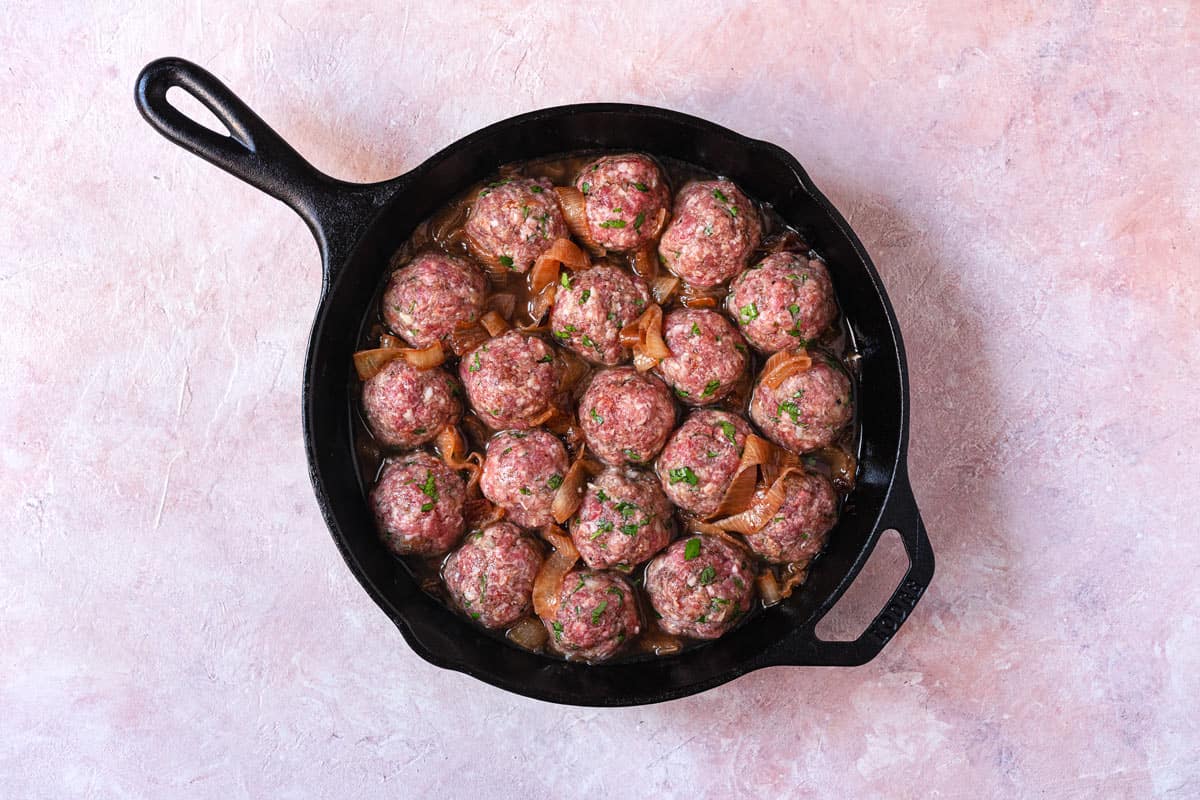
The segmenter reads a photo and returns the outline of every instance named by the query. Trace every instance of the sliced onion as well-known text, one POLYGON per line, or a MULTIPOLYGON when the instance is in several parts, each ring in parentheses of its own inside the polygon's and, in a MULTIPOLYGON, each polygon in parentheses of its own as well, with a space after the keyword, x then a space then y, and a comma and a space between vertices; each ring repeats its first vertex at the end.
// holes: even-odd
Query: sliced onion
POLYGON ((489 309, 494 311, 504 318, 511 320, 515 309, 516 297, 510 293, 505 292, 494 294, 488 298, 487 305, 489 309))
POLYGON ((635 254, 633 262, 633 272, 648 283, 652 282, 658 274, 658 258, 654 247, 651 243, 638 250, 635 254))
POLYGON ((560 264, 574 271, 585 270, 591 266, 590 260, 585 252, 569 239, 560 237, 553 242, 546 252, 539 256, 529 274, 530 288, 536 291, 547 282, 558 282, 558 268, 560 264))
POLYGON ((507 630, 506 635, 508 639, 522 648, 535 652, 540 651, 548 638, 548 634, 544 625, 541 621, 533 617, 524 617, 507 630))
POLYGON ((810 561, 803 562, 791 562, 786 565, 786 573, 780 588, 781 597, 785 598, 790 597, 794 590, 803 584, 807 579, 809 571, 810 561))
POLYGON ((854 454, 840 447, 829 446, 814 452, 806 454, 806 458, 814 457, 828 465, 831 480, 839 491, 846 492, 852 490, 855 484, 857 469, 857 460, 854 454))
POLYGON ((573 352, 565 350, 560 350, 558 355, 566 366, 561 376, 559 383, 559 391, 566 392, 574 388, 589 372, 591 368, 588 362, 573 352))
POLYGON ((678 636, 666 632, 657 627, 652 627, 643 632, 638 641, 638 646, 642 651, 652 653, 657 656, 671 655, 680 651, 683 645, 683 640, 678 636))
POLYGON ((560 279, 560 261, 543 256, 538 258, 528 276, 528 283, 530 292, 536 295, 546 287, 556 285, 560 279))
POLYGON ((783 598, 782 591, 773 572, 768 569, 759 575, 756 581, 757 586, 764 606, 770 607, 780 602, 783 598))
POLYGON ((528 309, 531 320, 530 325, 522 327, 522 330, 529 331, 540 329, 542 320, 553 305, 556 298, 557 284, 552 282, 543 286, 529 302, 528 309))
POLYGON ((759 377, 759 384, 769 389, 775 389, 785 380, 791 376, 808 370, 812 364, 812 359, 803 348, 792 351, 781 351, 771 356, 765 363, 759 377))
POLYGON ((746 436, 741 457, 732 479, 724 494, 719 506, 709 518, 722 518, 745 511, 754 499, 760 465, 769 464, 774 457, 774 446, 768 441, 754 434, 750 434, 746 436))
POLYGON ((690 309, 711 309, 717 307, 717 302, 715 298, 706 296, 698 297, 685 297, 680 298, 682 305, 690 309))
POLYGON ((586 458, 586 446, 581 446, 578 456, 565 475, 562 483, 556 492, 552 505, 552 513, 557 522, 563 524, 575 514, 582 502, 586 484, 589 477, 598 471, 598 466, 586 458))
POLYGON ((467 470, 470 474, 467 486, 468 493, 475 487, 479 479, 483 460, 482 456, 476 452, 467 452, 466 442, 460 430, 455 426, 447 425, 435 437, 434 443, 444 463, 453 470, 467 470))
POLYGON ((550 525, 541 529, 541 535, 554 549, 543 563, 534 582, 532 597, 535 614, 544 619, 553 619, 556 614, 561 586, 564 579, 578 561, 579 555, 571 539, 558 526, 550 525))
POLYGON ((391 361, 402 358, 417 369, 426 370, 440 366, 445 360, 445 354, 440 342, 436 342, 428 347, 420 349, 397 347, 386 347, 356 352, 353 357, 355 368, 361 380, 368 380, 374 377, 391 361))
POLYGON ((495 311, 488 311, 480 319, 481 326, 487 331, 488 335, 494 338, 507 331, 511 327, 507 321, 495 311))
POLYGON ((669 214, 666 208, 662 206, 656 216, 650 235, 652 238, 657 239, 665 228, 669 218, 669 214))
POLYGON ((651 368, 672 355, 662 337, 662 308, 652 302, 638 318, 621 329, 620 338, 622 346, 633 348, 635 368, 643 372, 651 368))
POLYGON ((461 323, 447 336, 447 342, 452 352, 457 356, 461 357, 470 352, 488 340, 489 336, 486 330, 479 323, 461 323))
POLYGON ((652 295, 656 303, 665 304, 674 295, 681 282, 678 277, 667 274, 663 274, 655 278, 651 285, 652 295))
POLYGON ((390 334, 382 334, 380 337, 380 348, 391 348, 402 347, 402 341, 400 338, 390 334))
POLYGON ((605 250, 596 243, 591 235, 586 216, 586 197, 575 187, 556 186, 555 190, 565 222, 572 235, 584 244, 593 255, 600 256, 605 255, 605 250))
POLYGON ((766 490, 757 492, 750 507, 735 515, 712 521, 712 524, 725 530, 745 534, 756 532, 764 527, 775 515, 783 503, 786 495, 785 480, 790 473, 801 471, 799 467, 787 467, 782 470, 766 490))
POLYGON ((467 530, 482 530, 502 520, 506 513, 504 508, 497 505, 480 494, 464 503, 463 512, 465 526, 467 530))
POLYGON ((695 287, 684 282, 679 291, 680 302, 686 307, 692 309, 715 308, 725 293, 725 289, 721 286, 706 288, 695 287))

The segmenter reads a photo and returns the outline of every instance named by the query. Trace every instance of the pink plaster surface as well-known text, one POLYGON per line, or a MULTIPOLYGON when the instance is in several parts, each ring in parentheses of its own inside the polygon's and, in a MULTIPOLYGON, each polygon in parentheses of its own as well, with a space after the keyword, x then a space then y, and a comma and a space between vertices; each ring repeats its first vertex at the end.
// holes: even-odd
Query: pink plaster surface
POLYGON ((865 2, 840 11, 827 4, 607 3, 586 14, 563 3, 283 3, 270 10, 229 0, 170 6, 141 0, 122 5, 46 3, 7 9, 0 20, 0 181, 0 796, 13 798, 450 797, 1200 797, 1199 403, 1200 369, 1200 14, 1191 2, 865 2), (879 265, 903 327, 913 376, 912 480, 940 561, 935 582, 902 632, 875 662, 859 669, 768 669, 692 699, 623 711, 562 708, 515 697, 419 660, 354 582, 328 536, 308 485, 299 418, 300 365, 320 282, 316 250, 303 224, 289 210, 158 137, 134 112, 131 89, 140 66, 158 55, 184 55, 212 69, 320 168, 347 180, 383 180, 484 124, 545 105, 605 99, 650 103, 693 113, 790 149, 851 221, 879 265))

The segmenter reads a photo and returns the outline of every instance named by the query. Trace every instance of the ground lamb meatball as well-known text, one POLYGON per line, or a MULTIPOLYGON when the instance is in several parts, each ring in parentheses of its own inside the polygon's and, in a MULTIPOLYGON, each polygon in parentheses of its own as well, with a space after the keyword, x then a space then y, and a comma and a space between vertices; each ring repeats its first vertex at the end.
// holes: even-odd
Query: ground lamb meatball
POLYGON ((525 429, 531 427, 531 420, 555 404, 560 396, 560 382, 564 369, 561 359, 556 358, 552 347, 538 337, 511 330, 482 344, 464 356, 459 364, 459 373, 471 406, 483 421, 494 429, 514 428, 525 429))
POLYGON ((733 277, 743 270, 752 251, 758 246, 761 235, 761 224, 755 206, 733 183, 726 181, 691 182, 681 190, 676 199, 674 216, 663 234, 659 244, 659 256, 670 271, 694 287, 705 288, 715 286, 733 277))
POLYGON ((829 532, 837 520, 837 496, 831 483, 827 478, 815 473, 792 473, 784 479, 785 499, 777 514, 760 530, 744 537, 751 549, 763 558, 774 563, 800 562, 807 563, 820 552, 826 541, 829 532))
POLYGON ((463 507, 466 488, 462 476, 426 452, 414 452, 387 463, 370 495, 370 501, 384 542, 396 555, 439 555, 451 549, 462 535, 464 526, 463 507))
POLYGON ((653 477, 646 473, 626 468, 609 468, 587 485, 581 507, 570 527, 571 536, 583 560, 594 569, 614 568, 626 572, 649 558, 667 545, 672 535, 671 507, 653 477))
POLYGON ((547 250, 555 240, 569 236, 551 181, 544 179, 513 178, 492 183, 482 190, 472 206, 465 227, 465 232, 478 255, 488 262, 496 262, 499 266, 521 273, 527 272, 537 258, 547 250))
POLYGON ((578 414, 581 428, 590 451, 608 464, 648 464, 662 447, 675 425, 675 412, 668 387, 656 377, 638 372, 631 367, 619 367, 602 371, 596 374, 579 402, 578 414))
POLYGON ((720 505, 739 465, 746 438, 751 432, 749 425, 736 415, 720 411, 703 410, 693 412, 671 437, 658 459, 656 467, 663 491, 673 504, 702 517, 711 516, 720 505))
POLYGON ((561 484, 569 466, 566 451, 558 438, 545 430, 537 429, 528 431, 506 431, 496 434, 488 443, 479 486, 484 496, 504 509, 508 520, 523 527, 535 528, 554 523, 551 508, 556 491, 561 484))
POLYGON ((378 442, 390 447, 408 449, 431 441, 444 426, 457 424, 463 413, 458 387, 452 377, 442 369, 421 370, 408 364, 403 358, 397 358, 389 363, 373 377, 364 382, 362 390, 362 406, 367 423, 378 442))
POLYGON ((711 404, 725 397, 734 387, 746 368, 748 361, 747 349, 740 335, 724 317, 714 311, 679 308, 666 315, 663 327, 664 341, 673 355, 659 364, 658 371, 682 402, 695 406, 711 404))
POLYGON ((805 345, 825 332, 837 317, 837 310, 832 283, 827 269, 822 262, 796 253, 784 252, 770 255, 758 265, 745 271, 733 281, 726 302, 727 312, 737 320, 744 335, 758 349, 768 353, 805 345))
POLYGON ((423 348, 441 340, 453 331, 458 324, 475 322, 483 312, 488 287, 486 278, 480 270, 466 260, 439 253, 423 253, 391 276, 382 300, 383 317, 389 328, 413 347, 423 348))
POLYGON ((553 648, 570 657, 593 661, 605 660, 615 654, 625 642, 640 633, 641 624, 633 589, 627 581, 614 573, 585 570, 575 570, 566 575, 560 589, 558 606, 554 618, 544 620, 553 648))
POLYGON ((551 312, 550 323, 555 340, 593 363, 611 366, 629 360, 631 352, 620 343, 620 330, 639 316, 651 297, 644 281, 613 265, 603 264, 575 273, 563 273, 551 312))
POLYGON ((634 250, 652 240, 658 233, 659 216, 668 209, 670 201, 669 190, 664 176, 656 163, 647 156, 638 153, 602 157, 585 166, 576 178, 575 185, 586 197, 585 213, 591 238, 601 247, 616 251, 634 250))
POLYGON ((442 571, 443 579, 454 604, 486 628, 497 628, 508 626, 530 612, 533 583, 544 559, 540 547, 515 526, 506 522, 500 522, 467 537, 464 543, 447 558, 442 571))
POLYGON ((820 448, 833 442, 852 417, 851 385, 849 379, 842 370, 829 364, 822 357, 816 357, 810 369, 787 377, 778 387, 771 389, 759 384, 755 387, 751 400, 749 412, 751 418, 768 438, 784 447, 799 452, 820 448))
POLYGON ((645 584, 652 606, 661 617, 659 624, 663 630, 678 635, 702 639, 714 639, 724 634, 749 610, 753 595, 755 574, 751 556, 740 547, 720 537, 705 535, 695 535, 677 541, 647 566, 645 584))

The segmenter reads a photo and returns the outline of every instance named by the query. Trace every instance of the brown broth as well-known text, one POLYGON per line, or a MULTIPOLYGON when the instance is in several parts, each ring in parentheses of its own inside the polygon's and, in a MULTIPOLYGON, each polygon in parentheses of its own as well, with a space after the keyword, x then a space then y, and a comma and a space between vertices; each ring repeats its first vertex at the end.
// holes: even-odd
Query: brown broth
MULTIPOLYGON (((359 349, 378 347, 380 336, 388 333, 381 312, 381 297, 392 273, 427 249, 468 258, 472 257, 463 230, 472 199, 491 181, 513 177, 547 178, 557 185, 569 185, 579 169, 602 153, 593 151, 504 166, 494 175, 465 189, 451 203, 420 224, 393 255, 382 273, 359 349)), ((839 511, 853 489, 860 443, 857 402, 853 403, 854 418, 834 445, 803 455, 804 465, 831 478, 839 495, 839 511)), ((626 576, 635 587, 644 624, 641 636, 608 663, 656 657, 655 649, 676 639, 683 650, 701 646, 707 641, 683 639, 662 632, 643 588, 645 563, 626 576)), ((810 258, 821 258, 769 205, 755 201, 763 222, 762 243, 748 263, 756 263, 768 254, 783 249, 806 250, 810 258)), ((851 331, 840 311, 837 326, 808 349, 823 354, 846 371, 857 398, 859 358, 851 331)), ((374 440, 359 410, 355 417, 355 440, 360 476, 373 485, 391 451, 374 440)), ((508 294, 514 297, 513 325, 530 324, 530 294, 524 274, 487 271, 491 295, 508 294)), ((400 559, 424 591, 446 604, 448 599, 440 574, 444 559, 408 556, 400 559)), ((742 416, 753 427, 747 414, 752 381, 766 359, 750 349, 750 366, 741 385, 723 400, 704 408, 725 410, 742 416)), ((720 176, 691 164, 670 159, 657 158, 674 192, 691 180, 711 180, 720 176)), ((470 449, 483 452, 489 429, 469 410, 461 427, 470 449)), ((633 254, 608 254, 608 261, 632 272, 633 254)), ((573 430, 562 437, 572 458, 582 437, 573 430)), ((782 583, 788 566, 760 563, 761 570, 772 570, 782 583)), ((595 367, 589 366, 586 375, 575 385, 572 400, 577 400, 595 367)), ((741 626, 763 608, 757 601, 736 625, 741 626)), ((675 522, 676 533, 685 531, 686 517, 677 511, 675 522)), ((677 417, 681 421, 690 409, 675 398, 677 417)), ((663 307, 665 312, 681 305, 678 292, 663 307)), ((456 374, 458 359, 450 354, 445 368, 456 374)), ((553 658, 563 657, 545 646, 541 652, 553 658)), ((507 639, 507 631, 486 631, 491 635, 507 639)), ((360 389, 356 384, 354 398, 360 410, 360 389)))

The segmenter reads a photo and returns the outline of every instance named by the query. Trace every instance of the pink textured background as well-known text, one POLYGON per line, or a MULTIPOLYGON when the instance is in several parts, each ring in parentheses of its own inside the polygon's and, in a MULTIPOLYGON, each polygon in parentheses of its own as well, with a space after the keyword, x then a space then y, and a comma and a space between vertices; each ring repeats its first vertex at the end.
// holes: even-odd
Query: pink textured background
POLYGON ((1200 345, 1200 15, 1190 2, 1030 3, 868 2, 836 12, 826 4, 604 3, 587 15, 557 3, 285 3, 265 12, 228 0, 165 7, 140 1, 6 10, 0 23, 0 92, 5 118, 0 163, 0 795, 15 798, 398 796, 642 796, 721 797, 1200 796, 1200 603, 1197 599, 1200 345), (935 583, 899 637, 870 666, 849 670, 768 669, 701 696, 655 707, 606 711, 555 707, 511 696, 417 659, 350 577, 326 532, 309 488, 300 435, 298 379, 319 283, 317 252, 302 223, 289 210, 162 140, 134 112, 131 89, 141 65, 171 53, 210 67, 319 167, 351 181, 389 178, 485 123, 541 106, 606 98, 685 109, 794 152, 857 229, 890 287, 913 366, 912 479, 940 560, 935 583))

